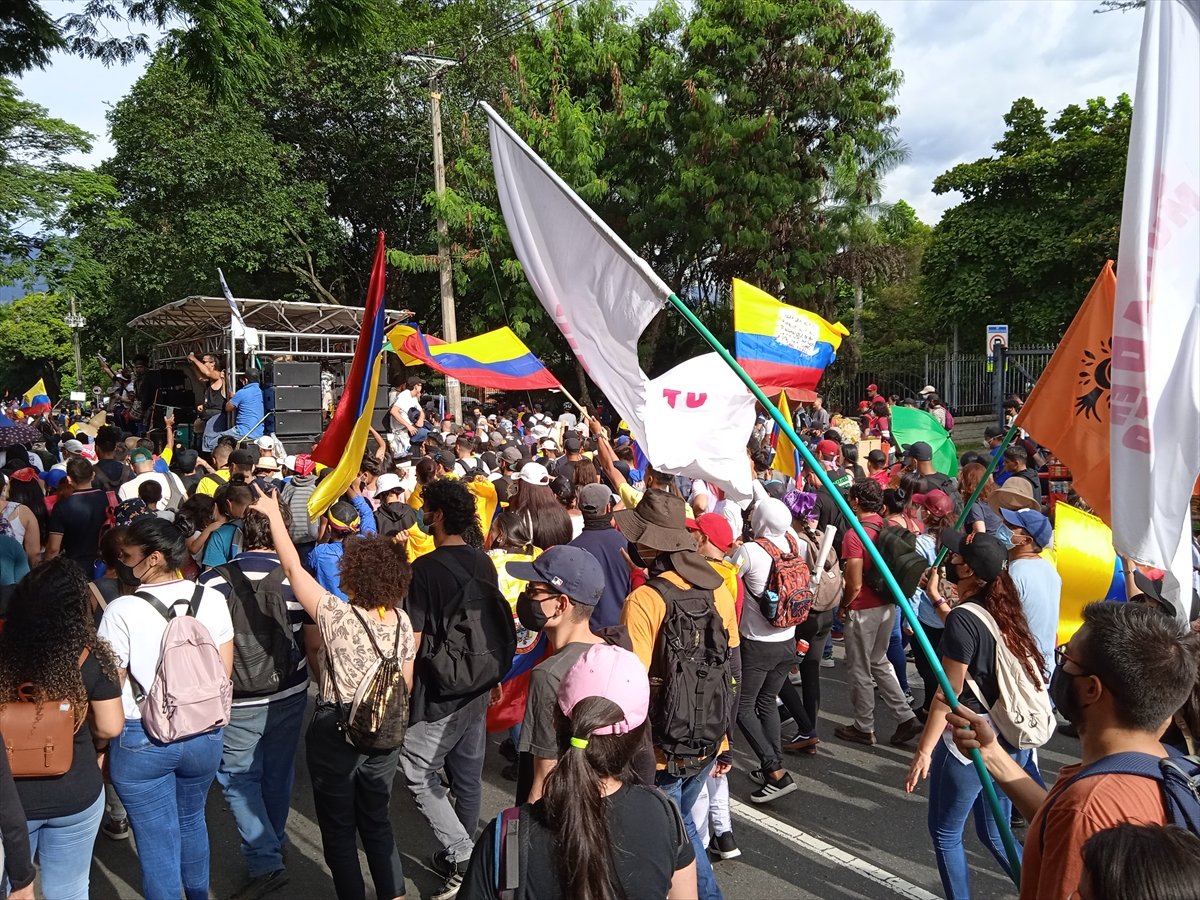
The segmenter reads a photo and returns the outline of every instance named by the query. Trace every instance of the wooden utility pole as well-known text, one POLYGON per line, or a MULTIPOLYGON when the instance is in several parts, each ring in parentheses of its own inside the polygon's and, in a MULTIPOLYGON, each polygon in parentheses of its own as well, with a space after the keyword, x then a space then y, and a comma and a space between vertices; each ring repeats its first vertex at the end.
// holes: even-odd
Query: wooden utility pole
MULTIPOLYGON (((431 113, 433 140, 434 186, 439 201, 443 198, 446 190, 445 167, 443 154, 439 83, 440 75, 445 69, 457 65, 457 61, 432 55, 433 46, 432 41, 428 46, 431 55, 403 55, 403 62, 420 66, 428 73, 431 102, 431 113)), ((442 338, 448 342, 456 341, 456 313, 453 289, 453 278, 447 221, 439 215, 436 221, 438 237, 439 280, 442 316, 442 338)), ((457 379, 446 376, 446 394, 447 408, 457 422, 462 423, 461 394, 460 384, 457 379)))

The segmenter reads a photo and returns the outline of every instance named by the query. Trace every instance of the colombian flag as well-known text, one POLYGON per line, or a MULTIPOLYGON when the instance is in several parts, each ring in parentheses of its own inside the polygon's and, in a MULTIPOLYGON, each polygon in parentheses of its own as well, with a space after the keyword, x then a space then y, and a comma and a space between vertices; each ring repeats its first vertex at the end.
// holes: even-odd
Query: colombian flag
POLYGON ((23 396, 22 410, 26 416, 34 416, 49 412, 53 408, 43 379, 39 379, 23 396))
POLYGON ((394 351, 406 367, 416 366, 425 364, 422 358, 414 356, 408 352, 406 343, 409 338, 413 338, 417 350, 424 350, 420 343, 423 337, 425 342, 431 345, 440 345, 445 343, 442 339, 429 335, 421 335, 418 328, 414 325, 402 324, 396 324, 387 334, 388 343, 385 348, 394 351))
POLYGON ((309 515, 320 516, 343 494, 350 483, 359 473, 371 423, 379 377, 379 369, 385 338, 384 288, 386 276, 385 235, 380 231, 360 332, 346 385, 329 426, 311 456, 315 461, 335 468, 318 483, 308 503, 309 515))
MULTIPOLYGON (((774 428, 771 443, 775 450, 775 455, 772 464, 772 468, 793 479, 797 479, 799 471, 799 453, 788 437, 776 424, 774 428)), ((791 416, 786 392, 782 392, 776 405, 783 416, 790 422, 791 416)))
POLYGON ((557 388, 561 386, 558 381, 527 348, 510 328, 503 327, 476 337, 451 343, 430 344, 417 328, 396 349, 401 356, 415 357, 439 372, 472 386, 508 390, 533 390, 557 388))
POLYGON ((840 322, 831 325, 815 313, 783 303, 748 283, 733 279, 733 295, 735 354, 738 361, 757 384, 780 388, 814 389, 827 366, 834 361, 842 339, 849 333, 840 322))

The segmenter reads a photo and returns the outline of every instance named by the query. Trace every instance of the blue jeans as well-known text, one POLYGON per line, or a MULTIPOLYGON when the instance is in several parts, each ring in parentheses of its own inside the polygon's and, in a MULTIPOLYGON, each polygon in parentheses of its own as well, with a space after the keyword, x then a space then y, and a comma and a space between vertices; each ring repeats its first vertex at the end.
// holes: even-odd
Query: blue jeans
POLYGON ((148 738, 140 720, 126 719, 124 731, 110 746, 110 768, 112 781, 127 811, 136 842, 143 882, 142 892, 146 900, 178 900, 182 892, 188 900, 208 900, 210 860, 209 841, 205 818, 205 802, 222 754, 222 729, 163 745, 148 738))
POLYGON ((896 673, 901 691, 907 694, 910 690, 907 677, 907 661, 905 653, 901 628, 903 615, 897 608, 892 634, 887 651, 887 657, 896 673))
POLYGON ((89 896, 89 879, 93 849, 104 810, 104 792, 100 791, 96 799, 89 807, 75 814, 47 819, 27 821, 31 856, 39 863, 43 895, 54 900, 86 900, 89 896))
POLYGON ((696 856, 698 892, 700 900, 723 900, 722 892, 717 884, 707 850, 702 844, 690 812, 706 783, 706 778, 716 762, 715 757, 699 770, 686 776, 673 776, 664 771, 657 772, 655 782, 659 789, 675 802, 681 813, 687 834, 692 844, 696 856))
POLYGON ((257 706, 234 706, 223 736, 223 751, 217 776, 237 826, 250 879, 283 868, 282 847, 286 840, 286 827, 295 772, 294 760, 303 724, 308 693, 302 691, 290 697, 257 706))
MULTIPOLYGON (((945 897, 949 900, 962 900, 971 896, 968 865, 963 843, 963 832, 968 817, 973 813, 978 837, 1007 873, 1008 862, 999 830, 985 799, 979 778, 973 765, 960 762, 939 738, 932 756, 929 778, 930 794, 928 813, 928 827, 932 839, 945 897)), ((1002 815, 1007 824, 1011 814, 1012 804, 1004 793, 998 791, 1002 815)), ((1009 752, 1022 768, 1027 766, 1032 750, 1009 752)))

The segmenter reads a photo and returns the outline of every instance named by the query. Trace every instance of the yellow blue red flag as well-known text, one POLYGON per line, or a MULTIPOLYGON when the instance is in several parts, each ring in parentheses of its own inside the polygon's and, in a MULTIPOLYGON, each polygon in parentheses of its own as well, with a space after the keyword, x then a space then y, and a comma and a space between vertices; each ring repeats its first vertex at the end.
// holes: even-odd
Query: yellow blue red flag
POLYGON ((308 503, 310 516, 320 516, 342 495, 360 471, 363 454, 370 429, 379 377, 379 366, 383 356, 385 316, 383 299, 386 275, 385 235, 380 231, 360 332, 346 386, 329 427, 312 453, 313 460, 334 467, 318 484, 308 503))
POLYGON ((399 345, 393 344, 401 357, 411 356, 440 372, 471 386, 509 390, 532 390, 558 388, 560 384, 510 328, 502 327, 475 337, 450 343, 432 343, 416 328, 399 345))
POLYGON ((26 416, 34 416, 48 412, 53 408, 43 379, 39 379, 31 388, 24 393, 21 409, 26 416))
POLYGON ((815 313, 781 302, 763 291, 739 279, 733 279, 733 296, 735 354, 738 361, 757 384, 780 388, 815 389, 826 367, 834 361, 842 340, 849 332, 840 322, 831 325, 815 313))

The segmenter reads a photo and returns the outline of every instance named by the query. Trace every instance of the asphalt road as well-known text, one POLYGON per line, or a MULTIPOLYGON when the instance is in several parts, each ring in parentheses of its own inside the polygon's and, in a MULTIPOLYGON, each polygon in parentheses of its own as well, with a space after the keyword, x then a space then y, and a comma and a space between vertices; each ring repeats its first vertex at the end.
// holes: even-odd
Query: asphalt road
MULTIPOLYGON (((926 900, 942 893, 926 824, 928 784, 911 797, 902 790, 912 751, 882 744, 871 748, 841 742, 832 736, 834 725, 848 723, 850 707, 841 646, 835 644, 836 668, 821 670, 824 706, 820 727, 824 740, 816 755, 791 756, 787 762, 800 790, 764 806, 753 806, 748 799, 754 785, 744 773, 757 764, 745 751, 739 752, 731 783, 735 835, 742 852, 741 858, 716 864, 719 883, 730 900, 801 900, 805 898, 862 898, 926 900)), ((332 881, 323 861, 304 755, 297 754, 297 780, 288 832, 290 884, 272 897, 289 900, 333 897, 332 881)), ((401 783, 393 795, 393 821, 404 864, 410 898, 428 897, 442 886, 428 860, 436 848, 430 832, 401 783)), ((236 829, 217 785, 209 795, 207 818, 212 842, 211 896, 223 900, 243 884, 245 876, 236 829)), ((114 842, 101 835, 97 841, 91 888, 94 900, 138 898, 140 879, 133 840, 114 842)), ((1016 894, 1007 877, 975 837, 973 824, 968 823, 965 843, 972 872, 973 895, 978 898, 1009 898, 1016 894)), ((490 815, 511 804, 512 785, 499 774, 504 762, 494 748, 500 737, 494 735, 484 774, 484 813, 490 815)), ((1077 761, 1078 743, 1058 734, 1038 755, 1048 782, 1064 763, 1077 761)), ((886 739, 896 725, 884 711, 876 731, 886 739)), ((910 663, 909 680, 920 697, 920 680, 910 663)))

